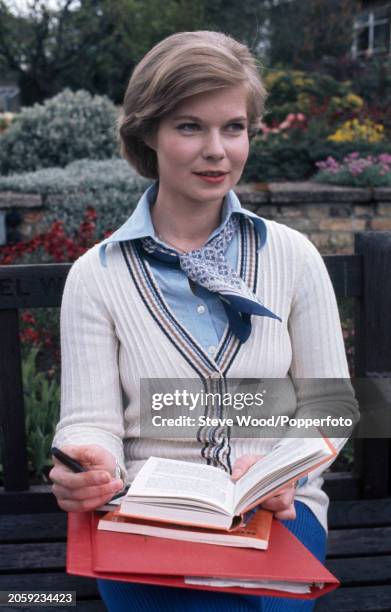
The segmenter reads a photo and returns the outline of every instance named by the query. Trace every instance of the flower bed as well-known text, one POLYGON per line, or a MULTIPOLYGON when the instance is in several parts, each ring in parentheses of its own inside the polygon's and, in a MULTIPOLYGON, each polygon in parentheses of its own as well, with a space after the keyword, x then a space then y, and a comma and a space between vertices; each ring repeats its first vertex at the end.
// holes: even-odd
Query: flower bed
POLYGON ((391 187, 391 155, 386 153, 376 156, 361 157, 358 152, 354 152, 344 157, 341 163, 330 156, 324 161, 315 163, 320 172, 312 178, 315 182, 332 184, 344 186, 365 187, 391 187))

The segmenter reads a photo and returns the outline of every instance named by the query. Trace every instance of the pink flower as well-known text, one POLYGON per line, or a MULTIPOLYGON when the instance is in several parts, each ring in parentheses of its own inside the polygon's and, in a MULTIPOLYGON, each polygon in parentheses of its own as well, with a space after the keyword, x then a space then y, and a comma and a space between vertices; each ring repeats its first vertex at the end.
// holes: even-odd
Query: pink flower
POLYGON ((289 128, 291 124, 289 120, 287 118, 286 120, 282 122, 279 126, 280 129, 285 129, 289 128))

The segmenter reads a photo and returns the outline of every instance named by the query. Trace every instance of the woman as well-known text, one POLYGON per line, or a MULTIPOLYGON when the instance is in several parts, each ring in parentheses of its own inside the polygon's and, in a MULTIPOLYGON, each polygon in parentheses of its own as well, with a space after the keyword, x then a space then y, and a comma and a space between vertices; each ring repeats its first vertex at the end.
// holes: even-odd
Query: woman
MULTIPOLYGON (((150 454, 217 465, 237 478, 278 443, 277 439, 237 439, 202 428, 194 440, 153 439, 140 429, 140 379, 199 378, 207 388, 232 378, 349 378, 334 294, 320 255, 308 240, 295 231, 244 210, 232 189, 240 178, 248 156, 250 139, 256 132, 263 113, 266 94, 254 60, 246 46, 221 33, 202 31, 174 34, 158 44, 137 64, 126 91, 119 131, 123 154, 142 176, 154 179, 128 221, 109 238, 92 248, 73 265, 66 282, 61 313, 62 355, 62 409, 54 442, 90 469, 84 474, 73 474, 56 461, 51 476, 59 505, 66 511, 91 510, 106 502, 133 478, 150 454)), ((99 580, 99 588, 109 610, 209 610, 312 610, 310 602, 133 585, 99 580)), ((289 487, 263 504, 288 526, 321 561, 325 557, 328 499, 323 490, 319 469, 297 488, 289 487)), ((284 409, 288 415, 313 415, 318 398, 295 382, 284 409)), ((350 393, 329 400, 338 414, 342 407, 354 415, 356 406, 350 393)))

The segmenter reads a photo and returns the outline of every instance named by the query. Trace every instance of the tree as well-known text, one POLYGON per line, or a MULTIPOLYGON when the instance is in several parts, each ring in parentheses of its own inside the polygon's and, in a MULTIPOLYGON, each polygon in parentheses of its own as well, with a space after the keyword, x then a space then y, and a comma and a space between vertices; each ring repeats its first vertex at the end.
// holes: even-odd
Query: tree
POLYGON ((271 7, 270 22, 270 37, 271 47, 270 60, 272 64, 280 63, 293 68, 306 69, 316 69, 324 58, 331 57, 342 58, 349 55, 352 43, 354 17, 360 12, 362 1, 358 0, 294 0, 279 2, 276 6, 271 7))
POLYGON ((13 1, 0 0, 0 65, 18 74, 23 104, 28 105, 54 95, 67 86, 76 89, 82 88, 94 93, 105 93, 116 102, 121 102, 127 81, 135 64, 150 47, 166 36, 176 31, 196 29, 200 26, 202 14, 202 0, 167 0, 163 3, 157 0, 59 0, 57 8, 49 8, 44 0, 29 0, 27 11, 21 12, 13 1))
POLYGON ((236 0, 205 0, 204 5, 204 25, 205 29, 216 29, 230 35, 249 46, 252 51, 256 51, 266 34, 265 29, 269 12, 270 0, 243 0, 239 2, 236 0))

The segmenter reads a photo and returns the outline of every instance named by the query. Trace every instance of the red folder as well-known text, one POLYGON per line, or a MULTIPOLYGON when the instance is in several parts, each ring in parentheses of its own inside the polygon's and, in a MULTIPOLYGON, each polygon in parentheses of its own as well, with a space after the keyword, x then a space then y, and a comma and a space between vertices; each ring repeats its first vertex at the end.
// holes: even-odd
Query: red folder
POLYGON ((340 583, 278 520, 273 519, 269 548, 265 551, 251 549, 222 547, 206 544, 176 541, 148 536, 102 531, 97 530, 98 516, 93 513, 69 513, 68 522, 67 572, 71 574, 131 582, 186 588, 221 591, 254 595, 267 595, 303 599, 314 599, 336 588, 340 583), (185 584, 184 576, 205 576, 237 578, 251 580, 281 580, 289 582, 324 583, 322 588, 313 586, 310 593, 300 595, 274 590, 259 588, 196 586, 185 584))

